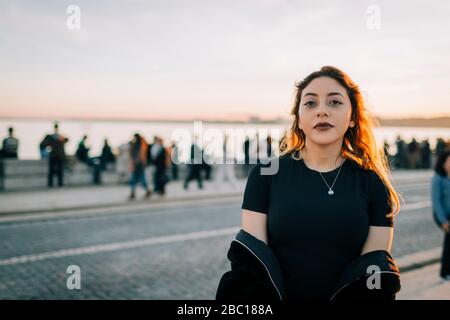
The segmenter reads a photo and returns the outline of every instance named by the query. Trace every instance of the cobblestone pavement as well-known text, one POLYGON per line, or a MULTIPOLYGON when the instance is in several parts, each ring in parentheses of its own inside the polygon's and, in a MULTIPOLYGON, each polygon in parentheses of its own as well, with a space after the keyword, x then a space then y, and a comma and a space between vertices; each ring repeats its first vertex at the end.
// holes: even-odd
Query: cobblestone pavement
POLYGON ((450 300, 450 281, 443 281, 439 276, 440 264, 433 264, 422 268, 414 270, 402 275, 402 289, 396 296, 397 300, 450 300))
MULTIPOLYGON (((235 200, 211 200, 211 202, 180 204, 137 211, 121 208, 113 213, 104 212, 93 215, 63 215, 39 219, 0 223, 0 299, 213 299, 221 275, 230 268, 226 255, 230 242, 241 224, 240 198, 236 196, 235 200), (81 289, 68 290, 66 282, 70 275, 66 271, 69 265, 78 265, 81 271, 81 289)), ((409 181, 398 186, 407 203, 397 219, 393 251, 394 258, 440 246, 443 235, 435 225, 430 214, 430 186, 428 181, 409 181)))

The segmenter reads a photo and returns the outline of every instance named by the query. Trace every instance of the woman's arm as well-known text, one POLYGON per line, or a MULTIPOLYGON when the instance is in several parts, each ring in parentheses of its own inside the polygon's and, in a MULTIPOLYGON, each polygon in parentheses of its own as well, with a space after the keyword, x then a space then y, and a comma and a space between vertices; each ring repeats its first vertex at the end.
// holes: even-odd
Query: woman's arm
POLYGON ((391 248, 393 239, 393 231, 394 231, 393 227, 370 226, 368 236, 362 250, 361 255, 372 251, 379 250, 385 250, 390 253, 391 248))
POLYGON ((266 244, 268 244, 267 235, 267 214, 261 213, 254 211, 243 209, 242 212, 242 225, 244 230, 252 235, 266 244))

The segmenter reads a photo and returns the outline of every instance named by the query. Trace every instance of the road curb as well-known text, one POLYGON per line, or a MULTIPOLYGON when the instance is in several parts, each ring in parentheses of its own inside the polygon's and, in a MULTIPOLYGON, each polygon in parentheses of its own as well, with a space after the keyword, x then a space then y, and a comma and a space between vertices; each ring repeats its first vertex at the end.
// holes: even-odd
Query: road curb
POLYGON ((166 198, 151 198, 147 200, 143 200, 125 201, 108 203, 96 204, 80 206, 60 207, 54 208, 41 208, 28 210, 24 210, 6 211, 0 212, 0 217, 5 217, 17 215, 22 215, 42 213, 50 213, 72 211, 82 210, 101 209, 107 209, 120 207, 131 208, 136 207, 140 207, 145 204, 150 204, 172 203, 188 201, 193 200, 216 199, 241 196, 243 192, 232 192, 234 193, 220 194, 211 194, 195 196, 186 196, 166 198))

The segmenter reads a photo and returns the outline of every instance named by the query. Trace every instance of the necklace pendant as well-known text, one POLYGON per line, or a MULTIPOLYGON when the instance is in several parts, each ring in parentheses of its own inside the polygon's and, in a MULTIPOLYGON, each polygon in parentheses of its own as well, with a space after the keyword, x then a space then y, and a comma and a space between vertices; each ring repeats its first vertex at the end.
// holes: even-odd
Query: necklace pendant
POLYGON ((328 192, 329 195, 333 195, 334 193, 334 191, 330 189, 328 192))

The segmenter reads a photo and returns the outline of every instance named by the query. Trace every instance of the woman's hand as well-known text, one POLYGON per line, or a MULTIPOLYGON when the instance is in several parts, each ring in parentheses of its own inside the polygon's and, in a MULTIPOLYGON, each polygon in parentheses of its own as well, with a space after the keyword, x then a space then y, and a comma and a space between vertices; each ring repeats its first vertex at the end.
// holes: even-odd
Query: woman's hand
POLYGON ((447 220, 447 222, 443 223, 441 226, 443 230, 447 233, 449 233, 450 231, 450 224, 447 220))

